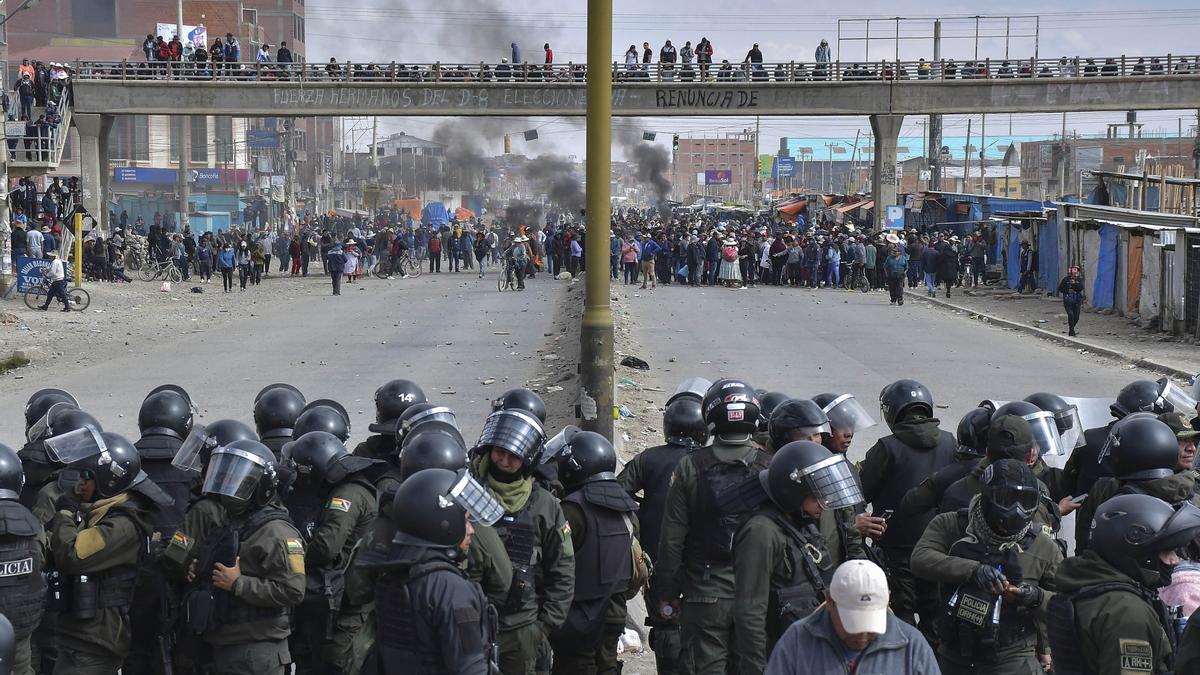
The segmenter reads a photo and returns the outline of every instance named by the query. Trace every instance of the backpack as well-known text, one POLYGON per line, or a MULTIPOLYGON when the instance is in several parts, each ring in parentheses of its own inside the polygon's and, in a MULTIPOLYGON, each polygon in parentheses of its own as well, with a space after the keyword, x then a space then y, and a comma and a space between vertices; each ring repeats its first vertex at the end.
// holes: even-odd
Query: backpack
POLYGON ((730 262, 736 261, 738 256, 738 248, 731 246, 727 246, 722 249, 722 256, 723 260, 730 262))

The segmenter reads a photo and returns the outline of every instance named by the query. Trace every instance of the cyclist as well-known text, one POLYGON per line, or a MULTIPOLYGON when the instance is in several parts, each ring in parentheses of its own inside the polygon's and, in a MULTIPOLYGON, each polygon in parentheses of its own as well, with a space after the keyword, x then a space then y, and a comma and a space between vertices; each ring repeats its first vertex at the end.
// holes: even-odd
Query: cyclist
POLYGON ((407 278, 408 276, 404 269, 402 261, 408 254, 408 245, 404 236, 398 234, 392 240, 387 263, 388 268, 388 279, 392 278, 392 274, 398 267, 401 274, 401 278, 407 278))
POLYGON ((524 236, 517 236, 511 242, 505 253, 506 267, 506 280, 511 280, 511 274, 516 274, 517 290, 525 290, 524 282, 526 267, 528 262, 527 247, 528 238, 524 236))
POLYGON ((43 311, 47 311, 52 300, 57 299, 63 304, 63 312, 70 312, 70 302, 66 290, 66 283, 64 267, 56 251, 48 251, 45 255, 50 259, 51 263, 44 273, 45 279, 49 281, 50 285, 45 303, 39 308, 43 311))

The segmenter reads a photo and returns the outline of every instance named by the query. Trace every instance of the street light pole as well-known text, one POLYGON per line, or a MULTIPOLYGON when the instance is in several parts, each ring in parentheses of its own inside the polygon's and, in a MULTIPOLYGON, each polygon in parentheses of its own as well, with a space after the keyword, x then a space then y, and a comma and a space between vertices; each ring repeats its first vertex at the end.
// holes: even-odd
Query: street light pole
POLYGON ((610 180, 611 172, 612 88, 612 0, 588 0, 587 36, 586 221, 586 240, 585 307, 581 324, 580 381, 577 414, 584 429, 599 433, 611 441, 613 437, 614 383, 614 331, 610 300, 610 259, 609 243, 611 227, 610 180))

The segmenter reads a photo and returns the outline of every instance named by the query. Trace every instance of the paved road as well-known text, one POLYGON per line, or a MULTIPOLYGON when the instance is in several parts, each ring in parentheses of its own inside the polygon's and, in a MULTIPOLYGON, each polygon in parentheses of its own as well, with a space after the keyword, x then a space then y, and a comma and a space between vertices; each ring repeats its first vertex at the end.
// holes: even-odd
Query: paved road
POLYGON ((341 297, 330 296, 326 280, 273 280, 266 283, 305 285, 297 293, 280 293, 278 302, 258 303, 252 311, 212 329, 157 341, 143 351, 93 355, 94 367, 45 381, 42 371, 28 371, 25 378, 0 377, 0 441, 18 447, 23 439, 22 412, 27 397, 40 387, 57 386, 70 390, 109 429, 137 438, 137 409, 146 392, 165 381, 183 385, 202 408, 201 422, 231 417, 251 423, 252 398, 264 385, 281 380, 296 385, 310 398, 333 398, 342 402, 352 415, 352 444, 369 435, 368 424, 374 421, 373 391, 386 380, 405 376, 420 383, 430 398, 455 408, 466 438, 476 438, 492 397, 537 375, 540 363, 534 351, 548 339, 543 334, 558 331, 553 319, 565 294, 564 286, 545 277, 530 282, 526 293, 497 293, 493 276, 479 282, 472 273, 424 276, 412 282, 374 282, 345 286, 341 297), (486 377, 497 380, 491 385, 480 384, 486 377))

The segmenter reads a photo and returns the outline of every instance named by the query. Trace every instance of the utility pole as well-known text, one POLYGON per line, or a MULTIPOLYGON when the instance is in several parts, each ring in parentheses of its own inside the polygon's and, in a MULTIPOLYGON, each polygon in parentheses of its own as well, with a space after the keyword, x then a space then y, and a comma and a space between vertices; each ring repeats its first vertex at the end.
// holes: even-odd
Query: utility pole
MULTIPOLYGON (((933 191, 941 190, 941 165, 940 152, 942 145, 942 116, 930 114, 929 118, 928 133, 928 153, 930 173, 929 189, 933 191)), ((943 76, 941 60, 941 21, 935 19, 933 33, 933 62, 931 69, 939 79, 943 76)))
POLYGON ((986 187, 985 178, 986 171, 985 167, 986 137, 986 114, 981 114, 981 131, 979 157, 980 180, 979 185, 981 195, 986 187))
POLYGON ((1058 197, 1060 201, 1065 194, 1067 154, 1067 116, 1065 111, 1062 116, 1062 132, 1060 144, 1059 165, 1058 197))
MULTIPOLYGON (((0 142, 5 151, 0 152, 0 184, 5 194, 0 200, 0 224, 6 224, 10 222, 10 217, 7 195, 9 186, 8 171, 8 161, 9 155, 7 151, 6 130, 4 125, 0 122, 0 142)), ((0 36, 0 86, 8 88, 8 53, 7 30, 6 24, 8 19, 7 10, 4 5, 0 3, 0 28, 3 32, 0 36)), ((11 239, 5 239, 0 247, 0 272, 12 271, 13 277, 12 283, 15 283, 16 271, 16 260, 11 258, 11 239), (4 265, 5 258, 9 259, 8 266, 4 265)), ((8 291, 8 281, 0 275, 0 294, 8 291)))
POLYGON ((580 381, 577 414, 583 429, 600 433, 612 442, 614 403, 614 329, 610 302, 609 249, 611 208, 610 197, 612 109, 612 0, 588 0, 587 36, 586 219, 588 245, 586 246, 585 307, 581 324, 580 381))
MULTIPOLYGON (((190 191, 188 163, 190 159, 191 149, 191 115, 184 115, 182 124, 178 173, 179 210, 180 214, 179 231, 183 230, 188 223, 190 191)), ((185 39, 183 17, 183 0, 177 0, 177 34, 181 43, 185 39)), ((102 214, 93 214, 99 223, 102 216, 106 217, 107 208, 101 208, 102 214)), ((106 171, 108 167, 102 166, 101 170, 106 171)), ((101 200, 102 206, 105 201, 101 200)))
POLYGON ((970 146, 972 119, 968 117, 968 122, 965 142, 964 147, 964 167, 963 192, 969 192, 970 160, 971 157, 970 146))

